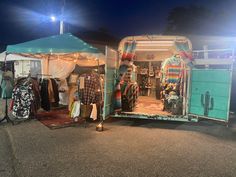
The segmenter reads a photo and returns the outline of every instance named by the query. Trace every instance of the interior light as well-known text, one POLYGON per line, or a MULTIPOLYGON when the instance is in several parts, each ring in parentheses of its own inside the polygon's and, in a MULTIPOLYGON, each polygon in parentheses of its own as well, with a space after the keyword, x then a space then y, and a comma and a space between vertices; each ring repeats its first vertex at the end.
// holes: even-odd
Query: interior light
POLYGON ((174 44, 174 41, 137 41, 137 44, 174 44))
POLYGON ((157 48, 159 49, 152 48, 154 49, 146 48, 148 49, 142 48, 138 48, 134 51, 164 51, 162 52, 167 51, 171 50, 169 49, 163 49, 157 48))
POLYGON ((148 44, 150 43, 139 44, 139 43, 135 46, 140 47, 146 47, 144 46, 149 47, 154 46, 152 47, 158 46, 162 46, 166 47, 166 46, 170 47, 174 45, 170 43, 161 43, 163 44, 159 43, 152 43, 148 44))

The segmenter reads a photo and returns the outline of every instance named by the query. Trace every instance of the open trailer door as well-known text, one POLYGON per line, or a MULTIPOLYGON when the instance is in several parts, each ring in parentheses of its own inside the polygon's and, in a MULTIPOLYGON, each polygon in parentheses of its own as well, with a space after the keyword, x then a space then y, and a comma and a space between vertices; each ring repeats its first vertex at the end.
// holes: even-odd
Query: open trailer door
POLYGON ((113 95, 115 87, 115 80, 117 71, 118 61, 118 52, 115 50, 109 47, 106 47, 105 67, 104 88, 104 99, 103 116, 103 120, 105 120, 108 116, 114 112, 113 95))
POLYGON ((202 60, 195 62, 200 66, 201 64, 210 68, 203 68, 200 67, 191 69, 189 88, 189 116, 193 116, 215 120, 219 121, 228 122, 229 118, 230 102, 231 91, 232 75, 232 61, 227 62, 225 61, 222 62, 212 61, 210 63, 215 66, 218 64, 216 68, 212 67, 211 69, 209 63, 205 65, 207 61, 202 60))

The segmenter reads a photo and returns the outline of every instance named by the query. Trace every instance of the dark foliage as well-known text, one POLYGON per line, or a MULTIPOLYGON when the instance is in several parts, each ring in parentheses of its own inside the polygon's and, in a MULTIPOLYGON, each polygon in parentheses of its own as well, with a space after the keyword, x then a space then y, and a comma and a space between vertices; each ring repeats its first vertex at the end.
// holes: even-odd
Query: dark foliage
POLYGON ((235 34, 235 30, 231 28, 232 24, 232 20, 230 20, 230 16, 231 14, 223 12, 224 11, 213 11, 206 8, 202 6, 191 6, 187 7, 177 7, 171 10, 168 16, 167 20, 167 24, 165 32, 165 34, 180 34, 184 35, 188 34, 207 35, 230 35, 235 34))

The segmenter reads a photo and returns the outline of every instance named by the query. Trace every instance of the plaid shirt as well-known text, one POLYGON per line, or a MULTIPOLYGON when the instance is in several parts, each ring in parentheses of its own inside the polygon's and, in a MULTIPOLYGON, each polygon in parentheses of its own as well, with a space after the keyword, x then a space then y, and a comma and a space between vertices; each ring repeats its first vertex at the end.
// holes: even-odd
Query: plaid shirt
POLYGON ((79 89, 79 97, 82 103, 86 105, 90 105, 92 103, 98 103, 100 100, 101 99, 99 89, 100 91, 100 83, 99 76, 96 74, 83 74, 79 77, 84 77, 84 88, 82 89, 80 89, 80 83, 78 83, 79 89))

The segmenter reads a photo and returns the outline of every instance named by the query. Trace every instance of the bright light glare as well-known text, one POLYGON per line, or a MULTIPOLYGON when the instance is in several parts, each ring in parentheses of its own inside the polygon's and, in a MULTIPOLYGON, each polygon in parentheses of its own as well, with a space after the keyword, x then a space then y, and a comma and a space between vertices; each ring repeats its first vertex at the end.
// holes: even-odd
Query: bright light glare
POLYGON ((52 22, 55 22, 56 21, 56 17, 55 16, 51 16, 50 18, 52 22))

